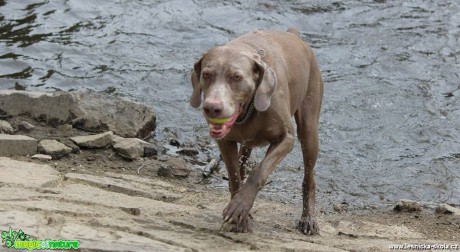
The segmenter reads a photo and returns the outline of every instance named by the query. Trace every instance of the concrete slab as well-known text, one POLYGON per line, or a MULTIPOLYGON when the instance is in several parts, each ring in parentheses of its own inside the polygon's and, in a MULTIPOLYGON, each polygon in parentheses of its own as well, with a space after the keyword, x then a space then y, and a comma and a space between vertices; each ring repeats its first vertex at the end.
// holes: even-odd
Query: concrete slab
POLYGON ((41 187, 45 185, 59 180, 58 171, 57 171, 48 165, 44 165, 21 161, 17 161, 9 158, 4 157, 0 157, 0 183, 11 184, 18 184, 23 185, 27 187, 41 187))
POLYGON ((167 202, 172 202, 179 199, 183 197, 181 194, 176 193, 165 190, 157 189, 153 190, 152 186, 145 184, 140 183, 134 184, 130 181, 127 181, 123 179, 90 175, 88 174, 68 173, 64 175, 66 180, 73 180, 73 181, 86 184, 103 189, 108 191, 120 193, 131 196, 143 197, 156 200, 167 202))

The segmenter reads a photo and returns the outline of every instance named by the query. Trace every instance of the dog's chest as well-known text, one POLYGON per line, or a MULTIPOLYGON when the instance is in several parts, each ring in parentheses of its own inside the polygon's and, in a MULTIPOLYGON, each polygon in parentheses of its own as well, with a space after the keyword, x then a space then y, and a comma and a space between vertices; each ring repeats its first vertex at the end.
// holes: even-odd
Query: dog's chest
POLYGON ((266 137, 269 135, 264 129, 260 129, 249 127, 236 127, 232 129, 232 131, 224 138, 227 140, 234 141, 249 147, 261 147, 270 144, 271 140, 271 139, 266 137))

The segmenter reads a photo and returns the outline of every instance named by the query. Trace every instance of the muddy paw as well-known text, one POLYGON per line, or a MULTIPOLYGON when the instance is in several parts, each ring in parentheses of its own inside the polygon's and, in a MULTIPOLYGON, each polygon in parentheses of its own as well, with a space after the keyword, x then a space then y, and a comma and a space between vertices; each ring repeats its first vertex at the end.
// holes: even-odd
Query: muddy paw
POLYGON ((302 217, 300 221, 298 222, 297 229, 301 232, 308 235, 312 235, 319 234, 319 227, 317 222, 316 217, 312 216, 308 216, 306 217, 302 217))
POLYGON ((248 219, 250 210, 254 201, 254 197, 248 197, 240 192, 240 193, 236 194, 225 209, 224 208, 223 214, 223 218, 225 222, 234 223, 240 223, 240 224, 248 219))

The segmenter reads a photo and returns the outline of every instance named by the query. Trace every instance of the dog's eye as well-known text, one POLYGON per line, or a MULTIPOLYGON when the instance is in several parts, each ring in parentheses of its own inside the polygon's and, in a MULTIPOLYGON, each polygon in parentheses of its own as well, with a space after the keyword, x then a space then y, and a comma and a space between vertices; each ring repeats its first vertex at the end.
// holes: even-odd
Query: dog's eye
POLYGON ((211 75, 207 72, 203 72, 202 74, 202 78, 204 79, 208 79, 210 76, 211 75))
POLYGON ((234 81, 241 81, 242 80, 242 76, 240 75, 234 75, 233 78, 234 81))

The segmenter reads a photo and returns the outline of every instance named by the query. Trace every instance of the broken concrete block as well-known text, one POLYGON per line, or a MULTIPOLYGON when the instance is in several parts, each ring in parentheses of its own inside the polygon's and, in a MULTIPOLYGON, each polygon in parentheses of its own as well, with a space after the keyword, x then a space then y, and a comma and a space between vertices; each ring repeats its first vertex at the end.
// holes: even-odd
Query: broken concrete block
POLYGON ((112 130, 107 132, 95 135, 82 136, 78 136, 70 138, 72 141, 76 143, 79 147, 90 148, 103 148, 112 145, 113 138, 113 134, 112 130))
POLYGON ((0 90, 0 115, 16 116, 28 114, 36 120, 45 122, 51 125, 56 126, 72 122, 73 127, 97 133, 107 131, 112 131, 124 137, 136 137, 143 138, 150 135, 155 130, 156 124, 156 115, 153 108, 118 97, 112 97, 105 94, 93 92, 61 92, 63 91, 48 93, 11 90, 0 90))
POLYGON ((143 138, 149 136, 156 126, 156 116, 155 112, 152 108, 142 104, 126 100, 119 97, 114 98, 100 93, 90 92, 83 93, 72 93, 72 95, 79 104, 82 114, 76 114, 76 120, 73 121, 73 127, 92 132, 101 132, 109 130, 122 137, 134 137, 143 138))
POLYGON ((0 156, 18 156, 33 155, 37 153, 37 140, 33 138, 27 136, 19 135, 14 135, 0 134, 0 156))
POLYGON ((39 142, 38 147, 38 152, 44 154, 50 155, 54 159, 59 159, 67 155, 72 152, 72 148, 69 147, 62 143, 61 143, 56 140, 43 140, 39 142))
POLYGON ((0 90, 0 98, 2 101, 0 104, 0 111, 8 115, 15 116, 26 114, 28 114, 37 120, 46 122, 54 126, 68 122, 73 118, 73 116, 79 109, 75 100, 69 92, 55 92, 51 93, 10 90, 0 90))

